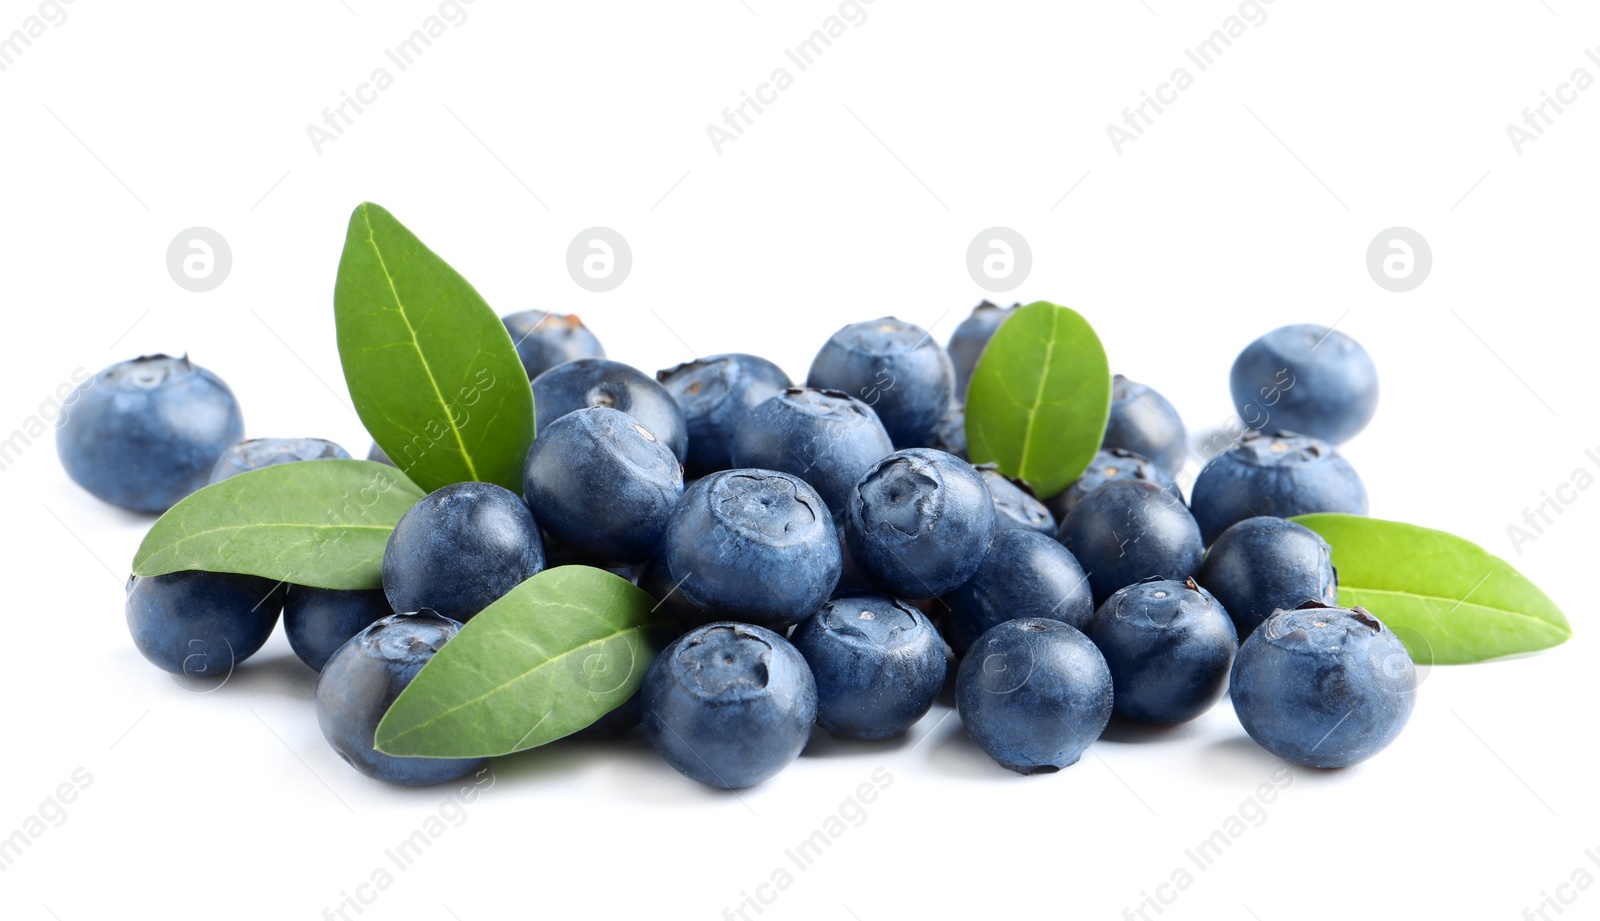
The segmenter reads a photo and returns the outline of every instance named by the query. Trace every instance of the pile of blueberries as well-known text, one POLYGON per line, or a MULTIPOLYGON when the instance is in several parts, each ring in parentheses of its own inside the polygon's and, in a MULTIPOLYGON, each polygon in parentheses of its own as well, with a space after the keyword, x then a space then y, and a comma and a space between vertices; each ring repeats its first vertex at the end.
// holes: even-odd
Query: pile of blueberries
MULTIPOLYGON (((1186 504, 1174 478, 1194 452, 1175 408, 1156 391, 1117 375, 1102 449, 1079 480, 1044 502, 1023 482, 965 460, 963 395, 985 344, 1013 309, 983 303, 957 327, 946 349, 920 327, 890 317, 847 325, 824 343, 801 387, 770 361, 748 354, 712 355, 649 375, 612 359, 577 317, 530 310, 503 318, 535 391, 537 437, 526 458, 523 496, 484 482, 459 483, 431 492, 404 515, 386 546, 381 590, 341 591, 278 584, 251 576, 196 571, 129 579, 126 614, 136 645, 149 660, 178 675, 217 676, 258 650, 282 615, 291 648, 320 675, 315 696, 323 734, 348 763, 370 776, 406 785, 443 782, 476 770, 481 760, 392 757, 375 751, 374 729, 399 692, 464 622, 544 567, 576 563, 611 569, 647 590, 684 630, 655 660, 636 695, 578 736, 642 731, 676 770, 715 787, 745 788, 771 777, 801 753, 816 726, 841 739, 886 739, 905 732, 931 709, 954 662, 954 702, 971 738, 1002 766, 1027 774, 1071 766, 1113 718, 1166 727, 1197 718, 1227 691, 1248 735, 1289 762, 1328 769, 1368 759, 1395 739, 1413 709, 1415 667, 1398 637, 1366 610, 1340 608, 1329 544, 1288 517, 1311 512, 1367 513, 1365 486, 1335 446, 1361 431, 1377 408, 1378 375, 1364 348, 1344 334, 1314 325, 1283 326, 1250 343, 1231 368, 1231 394, 1248 431, 1203 465, 1186 504)), ((277 463, 350 455, 322 439, 241 439, 239 405, 221 379, 186 360, 153 355, 106 368, 74 395, 58 432, 59 455, 72 478, 106 502, 156 513, 205 483, 277 463)))

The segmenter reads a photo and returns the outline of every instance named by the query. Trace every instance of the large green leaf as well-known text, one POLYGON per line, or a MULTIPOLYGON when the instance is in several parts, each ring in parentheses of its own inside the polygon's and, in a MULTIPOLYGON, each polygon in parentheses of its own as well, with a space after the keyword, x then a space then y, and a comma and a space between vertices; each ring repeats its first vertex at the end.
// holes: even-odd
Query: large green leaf
POLYGON ((1024 478, 1043 499, 1053 496, 1078 478, 1090 464, 1102 441, 1110 409, 1112 377, 1103 347, 1089 323, 1072 309, 1040 300, 1017 309, 996 331, 984 349, 969 386, 965 415, 968 453, 974 463, 995 462, 1005 475, 1024 478))
POLYGON ((380 751, 396 755, 440 757, 495 756, 539 746, 582 729, 627 700, 636 690, 673 624, 646 592, 610 572, 585 566, 563 566, 534 575, 473 617, 412 680, 379 723, 375 742, 380 751))
POLYGON ((136 575, 149 576, 185 570, 245 573, 295 584, 334 589, 371 589, 381 587, 382 560, 388 537, 401 516, 425 494, 403 474, 382 463, 330 459, 281 464, 237 475, 198 490, 166 511, 149 530, 136 553, 132 569, 136 575))
POLYGON ((1398 634, 1417 661, 1432 664, 1468 663, 1556 646, 1573 635, 1566 617, 1548 596, 1507 562, 1471 542, 1442 531, 1363 516, 1327 513, 1298 516, 1294 520, 1322 535, 1332 545, 1341 605, 1365 607, 1398 634))
POLYGON ((523 463, 534 436, 533 396, 528 380, 508 332, 496 314, 470 284, 382 207, 365 202, 352 213, 335 289, 335 312, 340 358, 355 408, 373 438, 395 464, 426 490, 471 480, 494 483, 521 493, 523 463))

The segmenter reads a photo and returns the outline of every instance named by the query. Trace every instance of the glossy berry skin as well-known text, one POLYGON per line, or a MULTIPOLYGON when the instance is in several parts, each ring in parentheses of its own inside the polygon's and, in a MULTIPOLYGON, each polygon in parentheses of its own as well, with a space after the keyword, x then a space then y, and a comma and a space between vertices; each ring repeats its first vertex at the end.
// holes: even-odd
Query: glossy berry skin
POLYGON ((832 518, 816 490, 797 477, 777 471, 741 468, 713 474, 690 485, 672 514, 661 543, 657 570, 675 588, 664 606, 685 628, 721 620, 746 622, 782 632, 812 613, 831 595, 840 577, 842 561, 838 535, 832 518))
POLYGON ((713 623, 698 628, 673 641, 655 660, 642 681, 641 698, 644 731, 654 747, 672 767, 692 779, 723 789, 745 789, 771 777, 793 761, 808 742, 817 714, 817 689, 811 672, 801 654, 784 637, 762 627, 736 623, 713 623))
POLYGON ((390 536, 382 562, 383 587, 391 607, 400 613, 429 608, 453 620, 464 622, 528 578, 543 570, 545 560, 541 537, 533 516, 520 497, 497 485, 467 481, 444 487, 424 497, 405 513, 390 536))
POLYGON ((526 310, 505 315, 501 318, 511 338, 530 381, 549 369, 569 361, 584 358, 605 358, 605 352, 601 343, 575 314, 563 314, 538 310, 526 310))
POLYGON ((351 459, 349 453, 333 442, 317 438, 260 438, 241 441, 227 448, 218 459, 211 473, 209 483, 216 483, 245 472, 284 463, 324 459, 351 459))
POLYGON ((1331 547, 1320 535, 1297 523, 1274 517, 1260 516, 1245 519, 1227 528, 1211 547, 1195 579, 1220 601, 1232 618, 1239 638, 1245 638, 1276 610, 1293 610, 1309 600, 1331 605, 1337 603, 1337 579, 1331 556, 1331 547))
POLYGON ((807 378, 807 387, 835 389, 850 394, 873 408, 897 448, 914 447, 925 443, 945 414, 953 398, 954 374, 948 353, 921 327, 888 316, 875 320, 851 324, 833 334, 814 359, 807 378))
POLYGON ((1310 605, 1296 610, 1278 612, 1267 619, 1240 647, 1231 674, 1230 691, 1235 711, 1248 734, 1270 752, 1297 764, 1319 768, 1345 767, 1368 759, 1394 741, 1411 715, 1415 698, 1415 667, 1407 651, 1396 635, 1364 609, 1310 605))
POLYGON ((1084 630, 1105 657, 1113 679, 1115 714, 1140 723, 1167 726, 1183 723, 1205 713, 1223 694, 1238 642, 1231 620, 1216 598, 1194 583, 1152 579, 1122 588, 1101 605, 1084 630))
POLYGON ((131 577, 126 587, 125 616, 136 647, 150 661, 170 673, 195 678, 223 678, 261 647, 269 637, 283 608, 283 584, 257 576, 196 571, 181 571, 163 575, 131 577))
POLYGON ((997 531, 979 567, 965 583, 941 596, 948 608, 946 626, 951 648, 960 655, 981 635, 1004 621, 1016 618, 1040 618, 1060 621, 1081 629, 1095 610, 1088 579, 1075 557, 1052 537, 1025 529, 1004 529, 997 531))
POLYGON ((1146 385, 1131 381, 1120 374, 1113 377, 1112 398, 1102 449, 1124 449, 1152 461, 1170 476, 1176 476, 1183 466, 1188 450, 1186 429, 1177 411, 1165 397, 1146 385))
POLYGON ((629 365, 603 358, 581 358, 553 367, 533 380, 537 436, 542 437, 550 424, 567 413, 589 407, 608 407, 631 415, 672 451, 681 463, 687 455, 688 437, 687 421, 677 402, 661 384, 629 365))
POLYGON ((956 399, 964 404, 972 374, 985 347, 997 329, 1020 306, 1016 304, 1003 308, 984 300, 965 318, 957 325, 950 338, 947 349, 953 365, 956 399))
POLYGON ((1379 395, 1379 380, 1374 362, 1360 344, 1344 333, 1314 324, 1293 324, 1276 329, 1251 342, 1236 359, 1230 372, 1230 389, 1240 417, 1250 428, 1269 431, 1294 431, 1338 446, 1363 430, 1375 414, 1379 395))
POLYGON ((1088 574, 1096 605, 1104 602, 1114 591, 1152 576, 1181 581, 1192 576, 1201 566, 1204 549, 1199 528, 1186 507, 1164 490, 1151 483, 1136 481, 1117 481, 1099 488, 1076 506, 1063 523, 1058 536, 1088 574))
POLYGON ((1047 502, 1047 507, 1058 521, 1062 521, 1083 498, 1107 483, 1128 480, 1153 483, 1167 491, 1173 498, 1181 501, 1181 494, 1172 476, 1151 460, 1121 448, 1101 448, 1082 475, 1065 489, 1047 502))
POLYGON ((447 782, 477 771, 486 761, 481 758, 430 758, 387 755, 377 751, 374 744, 377 726, 393 702, 434 654, 459 631, 461 624, 428 610, 415 613, 391 614, 366 627, 338 649, 322 670, 316 686, 315 699, 318 723, 327 741, 345 762, 366 776, 398 785, 423 786, 447 782))
POLYGON ((944 683, 947 667, 944 645, 932 623, 916 608, 885 595, 842 597, 830 601, 796 628, 791 640, 811 668, 818 694, 817 724, 834 736, 864 740, 885 739, 901 734, 928 712, 944 683))
POLYGON ((383 590, 337 590, 291 585, 288 589, 283 608, 284 627, 289 644, 298 657, 314 670, 321 671, 335 651, 358 632, 378 620, 394 613, 383 590))
POLYGON ((63 467, 72 480, 102 501, 136 512, 159 513, 206 484, 221 453, 243 437, 244 425, 238 402, 226 384, 213 373, 182 358, 154 354, 113 364, 83 382, 64 400, 56 434, 57 451, 63 467))
POLYGON ((1085 749, 1107 728, 1113 707, 1113 682, 1105 660, 1093 643, 1077 629, 1055 620, 1028 618, 1005 621, 983 634, 962 661, 955 680, 958 712, 972 740, 1002 766, 1022 774, 1048 773, 1076 763, 1085 749))
POLYGON ((1196 478, 1191 495, 1191 510, 1207 543, 1212 543, 1230 526, 1249 517, 1266 516, 1285 518, 1316 512, 1333 512, 1365 515, 1369 509, 1364 483, 1349 462, 1326 442, 1293 433, 1266 434, 1250 433, 1235 447, 1212 459, 1196 478))
POLYGON ((750 466, 732 462, 734 433, 741 421, 756 407, 790 387, 791 381, 783 370, 768 360, 751 354, 731 353, 699 359, 657 372, 656 378, 676 400, 686 419, 689 442, 685 466, 687 475, 696 478, 735 466, 750 466))
POLYGON ((540 433, 530 448, 524 468, 524 495, 538 522, 562 549, 591 562, 637 564, 654 554, 684 488, 682 470, 673 452, 637 419, 615 409, 594 406, 566 414, 540 433))
POLYGON ((951 455, 930 449, 905 449, 889 455, 872 466, 859 482, 846 507, 845 529, 850 556, 869 579, 888 593, 903 598, 927 598, 947 592, 966 581, 978 568, 998 527, 993 501, 984 480, 971 465, 951 455))
POLYGON ((840 391, 790 387, 755 407, 739 422, 730 446, 733 466, 779 470, 800 477, 815 487, 835 517, 842 515, 857 482, 873 464, 894 451, 890 438, 872 408, 840 391))
POLYGON ((1010 478, 999 472, 993 465, 976 466, 992 496, 997 515, 997 526, 1001 528, 1022 528, 1053 536, 1057 528, 1057 522, 1046 506, 1036 496, 1024 481, 1010 478))

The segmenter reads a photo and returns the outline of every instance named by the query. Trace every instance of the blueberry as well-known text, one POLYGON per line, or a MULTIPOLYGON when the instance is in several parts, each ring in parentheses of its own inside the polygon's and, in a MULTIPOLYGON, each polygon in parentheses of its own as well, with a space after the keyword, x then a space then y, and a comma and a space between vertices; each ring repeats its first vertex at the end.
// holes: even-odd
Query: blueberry
POLYGON ((1146 385, 1131 381, 1121 375, 1115 375, 1113 379, 1112 398, 1107 426, 1102 445, 1102 449, 1124 449, 1151 460, 1170 476, 1176 476, 1183 466, 1187 452, 1187 432, 1178 412, 1164 396, 1146 385))
POLYGON ((880 319, 851 324, 833 334, 814 359, 807 378, 807 387, 841 390, 872 406, 896 447, 905 448, 923 444, 944 416, 953 396, 953 370, 948 353, 922 328, 889 316, 880 319))
POLYGON ((288 589, 283 608, 284 627, 290 646, 303 662, 320 672, 334 652, 354 635, 377 620, 394 613, 383 590, 337 590, 291 585, 288 589))
POLYGON ((1318 534, 1297 523, 1274 517, 1262 516, 1244 519, 1225 530, 1210 548, 1196 579, 1221 602, 1232 618, 1239 638, 1245 638, 1276 610, 1291 610, 1310 600, 1333 605, 1337 600, 1337 581, 1329 544, 1318 534))
POLYGON ((696 629, 675 640, 657 658, 642 680, 641 701, 644 731, 654 747, 672 767, 694 780, 725 789, 745 789, 773 776, 797 757, 809 738, 817 713, 817 687, 802 655, 783 637, 762 627, 735 623, 712 623, 696 629))
POLYGON ((1232 524, 1254 516, 1290 517, 1315 512, 1368 513, 1367 492, 1361 479, 1349 462, 1325 441, 1290 433, 1267 434, 1250 433, 1236 446, 1212 459, 1201 471, 1191 489, 1191 508, 1207 544, 1212 543, 1232 524))
POLYGON ((547 427, 562 415, 588 407, 609 407, 631 415, 672 451, 681 463, 686 458, 688 441, 687 421, 677 402, 661 384, 629 365, 603 358, 580 358, 557 366, 541 374, 532 381, 535 404, 537 436, 542 437, 547 427))
POLYGON ((447 782, 476 771, 486 762, 481 758, 437 758, 392 756, 378 752, 374 745, 377 726, 393 702, 434 654, 459 631, 461 624, 428 610, 415 613, 391 614, 366 627, 338 649, 322 670, 315 691, 318 723, 327 741, 346 763, 367 776, 394 784, 422 786, 447 782))
POLYGON ((283 583, 250 575, 195 571, 182 571, 161 575, 130 578, 126 588, 125 616, 136 647, 149 661, 171 673, 196 678, 225 677, 238 664, 259 650, 269 637, 283 608, 283 583))
POLYGON ((921 446, 944 451, 964 460, 968 460, 964 405, 952 401, 944 416, 930 435, 921 446))
POLYGON ((1374 416, 1380 391, 1376 368, 1371 358, 1360 344, 1346 334, 1315 324, 1297 324, 1278 328, 1256 339, 1240 353, 1231 368, 1230 381, 1232 396, 1241 419, 1252 429, 1294 431, 1338 445, 1362 431, 1374 416))
POLYGON ((382 574, 384 591, 392 608, 400 613, 429 608, 453 620, 465 621, 545 567, 542 543, 534 517, 520 497, 496 484, 465 482, 444 487, 424 497, 406 512, 391 534, 383 557, 382 574))
POLYGON ((686 627, 728 619, 783 631, 809 615, 830 597, 840 576, 842 564, 838 534, 831 516, 816 490, 797 477, 774 470, 736 469, 713 474, 689 486, 673 513, 661 542, 659 572, 675 588, 665 608, 686 627))
POLYGON ((605 358, 605 352, 600 342, 576 315, 533 310, 526 310, 505 315, 502 319, 530 380, 547 370, 569 361, 584 358, 605 358))
POLYGON ((800 477, 815 487, 833 514, 841 516, 857 482, 873 464, 895 449, 873 409, 840 391, 789 388, 760 404, 741 420, 732 439, 731 459, 734 466, 779 470, 800 477))
POLYGON ((951 335, 948 346, 948 352, 953 365, 956 399, 964 403, 971 376, 986 345, 1000 325, 1012 314, 1019 305, 1002 308, 985 300, 975 307, 969 316, 962 320, 951 335))
POLYGON ((972 466, 951 455, 931 449, 905 449, 884 457, 863 476, 846 506, 845 527, 850 555, 868 578, 893 595, 904 598, 924 598, 942 594, 965 582, 978 568, 997 529, 994 503, 983 479, 972 466))
POLYGON ((1189 510, 1169 493, 1152 483, 1126 480, 1108 483, 1082 500, 1063 521, 1058 536, 1086 571, 1096 604, 1103 603, 1114 591, 1154 575, 1179 581, 1191 577, 1200 567, 1204 551, 1200 530, 1189 510))
POLYGON ((689 445, 685 466, 689 476, 698 477, 734 466, 750 466, 732 462, 732 442, 736 428, 752 409, 791 386, 791 382, 783 370, 766 359, 744 353, 731 353, 699 359, 657 372, 657 379, 675 399, 686 417, 689 445))
POLYGON ((1115 714, 1133 721, 1157 725, 1177 725, 1201 715, 1222 696, 1238 642, 1234 627, 1221 603, 1195 582, 1152 579, 1121 588, 1101 605, 1084 630, 1105 657, 1113 679, 1115 714))
POLYGON ((393 461, 380 446, 373 442, 370 446, 366 456, 366 460, 382 463, 392 467, 396 466, 393 461))
POLYGON ((1057 522, 1046 506, 1038 498, 1025 481, 1004 476, 994 465, 986 464, 976 468, 982 477, 991 494, 997 515, 997 527, 1002 528, 1022 528, 1053 536, 1057 528, 1057 522))
POLYGON ((947 666, 943 642, 927 617, 907 603, 878 594, 833 599, 797 627, 791 640, 810 666, 818 692, 817 724, 832 735, 857 739, 885 739, 901 734, 928 712, 945 681, 947 666))
POLYGON ((1121 448, 1106 449, 1101 448, 1083 474, 1064 490, 1047 501, 1047 507, 1058 521, 1062 521, 1083 498, 1107 483, 1129 480, 1153 483, 1164 489, 1175 499, 1181 500, 1181 494, 1172 476, 1158 465, 1142 456, 1121 448))
POLYGON ((1047 773, 1075 764, 1089 744, 1098 738, 1108 724, 1113 708, 1113 683, 1105 659, 1091 641, 1077 629, 1059 621, 1034 618, 1007 620, 981 635, 959 666, 956 682, 957 710, 973 741, 1002 766, 1022 774, 1047 773))
POLYGON ((349 453, 333 442, 317 438, 259 438, 243 440, 229 447, 221 454, 211 472, 209 483, 216 483, 242 473, 284 463, 320 459, 350 459, 349 453))
POLYGON ((1054 538, 1026 529, 1003 529, 997 532, 979 567, 965 583, 942 596, 947 607, 947 635, 954 650, 960 655, 982 634, 1005 620, 1025 617, 1057 620, 1081 629, 1093 612, 1093 599, 1085 573, 1073 555, 1054 538))
POLYGON ((630 731, 640 724, 642 717, 639 692, 635 692, 622 704, 613 709, 585 728, 570 734, 566 738, 577 741, 593 741, 614 738, 630 731))
POLYGON ((1311 603, 1297 610, 1278 612, 1267 619, 1240 647, 1231 672, 1231 695, 1236 713, 1248 734, 1266 749, 1291 762, 1315 768, 1346 767, 1371 757, 1396 739, 1413 710, 1416 684, 1414 665, 1402 642, 1387 627, 1361 607, 1346 609, 1311 603))
POLYGON ((153 354, 111 365, 82 383, 64 401, 56 435, 57 451, 66 473, 80 486, 103 501, 135 512, 160 513, 206 484, 221 453, 243 437, 244 427, 239 405, 229 387, 213 373, 182 358, 153 354))
POLYGON ((564 415, 542 431, 529 450, 524 471, 524 495, 538 521, 565 550, 594 561, 631 564, 645 561, 655 550, 684 488, 681 467, 669 448, 637 419, 615 409, 595 406, 564 415))

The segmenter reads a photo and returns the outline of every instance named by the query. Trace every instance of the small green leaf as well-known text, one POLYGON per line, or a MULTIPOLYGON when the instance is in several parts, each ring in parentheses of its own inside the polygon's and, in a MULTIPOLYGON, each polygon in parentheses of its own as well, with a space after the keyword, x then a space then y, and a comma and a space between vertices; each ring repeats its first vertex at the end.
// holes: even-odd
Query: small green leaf
POLYGON ((202 488, 179 502, 160 517, 145 536, 134 558, 133 573, 146 577, 185 570, 245 573, 300 585, 334 589, 371 589, 381 587, 382 559, 390 532, 403 514, 425 494, 403 474, 384 464, 361 460, 328 459, 281 464, 244 473, 202 488))
POLYGON ((498 484, 521 494, 523 463, 534 436, 533 396, 527 376, 504 324, 473 287, 382 207, 364 202, 352 214, 334 291, 338 346, 346 381, 359 416, 382 450, 419 485, 430 491, 449 484, 474 480, 498 484))
POLYGON ((1112 377, 1103 347, 1088 321, 1071 309, 1039 300, 1018 309, 996 331, 982 353, 969 385, 965 422, 969 455, 974 463, 995 462, 1006 476, 1025 478, 1042 499, 1051 497, 1076 480, 1087 468, 1102 443, 1110 408, 1112 377))
POLYGON ((534 575, 473 617, 423 668, 390 707, 377 729, 375 743, 381 752, 405 756, 450 757, 490 757, 535 747, 579 731, 627 700, 637 689, 673 623, 646 592, 610 572, 585 566, 563 566, 534 575))
POLYGON ((1568 621, 1552 600, 1510 564, 1466 540, 1438 530, 1362 516, 1326 513, 1297 516, 1294 520, 1322 535, 1331 545, 1338 575, 1340 604, 1366 608, 1398 634, 1419 664, 1462 664, 1548 648, 1566 641, 1573 634, 1568 621))

